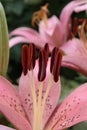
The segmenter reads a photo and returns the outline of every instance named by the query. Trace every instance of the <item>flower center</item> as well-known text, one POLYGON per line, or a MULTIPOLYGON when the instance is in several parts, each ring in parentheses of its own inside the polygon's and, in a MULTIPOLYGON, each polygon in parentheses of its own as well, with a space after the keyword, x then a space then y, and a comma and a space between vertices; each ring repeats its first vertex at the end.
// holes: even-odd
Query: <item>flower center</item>
POLYGON ((25 45, 23 46, 22 51, 22 61, 23 71, 24 75, 29 75, 29 72, 32 72, 32 79, 30 79, 31 81, 31 90, 33 102, 33 109, 34 113, 33 122, 33 130, 41 130, 43 129, 42 122, 43 115, 46 103, 46 100, 49 94, 50 88, 51 90, 52 84, 53 82, 57 82, 59 78, 60 69, 61 65, 62 57, 62 53, 56 46, 53 50, 51 54, 51 58, 49 59, 49 48, 47 43, 44 47, 44 48, 39 51, 38 62, 38 69, 39 67, 37 78, 38 76, 38 97, 36 91, 37 86, 35 86, 35 82, 34 69, 36 62, 36 48, 34 44, 30 44, 29 46, 25 45), (48 60, 51 60, 50 61, 50 78, 47 85, 45 95, 44 93, 44 98, 43 95, 43 83, 46 77, 46 69, 48 64, 48 60), (43 96, 43 100, 42 98, 43 96))
POLYGON ((49 10, 47 9, 48 7, 48 3, 47 3, 43 6, 42 6, 40 10, 35 12, 33 15, 32 22, 32 26, 35 26, 37 24, 38 26, 38 24, 42 19, 47 27, 47 15, 49 14, 49 10))

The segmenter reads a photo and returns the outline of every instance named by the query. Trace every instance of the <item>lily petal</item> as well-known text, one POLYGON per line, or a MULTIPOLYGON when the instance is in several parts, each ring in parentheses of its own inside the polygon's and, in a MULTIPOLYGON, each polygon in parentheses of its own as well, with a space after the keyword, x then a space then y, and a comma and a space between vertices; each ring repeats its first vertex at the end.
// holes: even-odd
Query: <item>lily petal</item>
POLYGON ((85 47, 84 49, 83 43, 80 39, 74 38, 72 40, 68 40, 68 42, 67 42, 60 48, 65 52, 66 56, 68 55, 72 56, 73 55, 81 55, 79 56, 84 55, 85 57, 86 52, 85 51, 85 47))
POLYGON ((26 119, 25 114, 21 104, 20 99, 16 90, 12 85, 10 82, 9 82, 4 78, 0 76, 0 112, 13 124, 16 128, 20 130, 25 130, 23 129, 27 130, 27 129, 31 130, 31 127, 27 120, 27 117, 26 119))
POLYGON ((86 57, 80 56, 76 56, 76 58, 74 54, 73 56, 64 56, 62 64, 62 66, 70 68, 79 72, 86 76, 87 76, 87 63, 86 60, 87 62, 87 57, 85 56, 86 57))
POLYGON ((87 4, 86 6, 87 1, 85 0, 73 0, 73 1, 66 5, 63 9, 60 15, 60 20, 62 24, 62 28, 64 33, 63 36, 64 42, 61 44, 65 45, 63 43, 67 40, 69 33, 71 29, 71 16, 73 12, 74 12, 78 13, 82 11, 87 10, 87 4))
POLYGON ((30 28, 25 27, 21 27, 16 29, 10 33, 10 37, 14 36, 16 37, 14 37, 10 39, 10 41, 11 39, 10 44, 11 48, 12 46, 19 43, 20 42, 23 42, 21 43, 25 42, 26 44, 26 42, 30 43, 34 43, 37 45, 35 46, 42 47, 45 45, 46 41, 43 41, 45 40, 41 38, 38 32, 30 28), (17 36, 22 38, 20 39, 22 40, 18 41, 20 40, 16 41, 18 40, 13 38, 15 38, 17 37, 17 36), (22 39, 23 36, 24 39, 22 39), (15 41, 14 43, 14 40, 17 40, 15 41), (13 39, 14 39, 13 41, 12 40, 13 39))
POLYGON ((32 81, 30 80, 28 79, 30 79, 28 75, 24 76, 24 74, 22 74, 19 82, 19 92, 23 106, 27 114, 28 118, 28 119, 33 126, 33 103, 32 99, 31 88, 30 89, 31 85, 30 87, 32 81))
POLYGON ((15 130, 17 129, 10 128, 3 125, 0 125, 0 130, 15 130))
POLYGON ((9 107, 15 111, 16 111, 20 114, 25 117, 25 114, 22 106, 21 105, 20 99, 17 91, 15 87, 13 87, 13 85, 4 78, 0 76, 0 104, 3 104, 9 107))
POLYGON ((20 114, 9 107, 5 105, 1 104, 0 105, 0 112, 13 124, 15 128, 19 129, 20 130, 32 130, 30 125, 26 118, 25 118, 20 114))
POLYGON ((67 27, 71 18, 71 16, 73 12, 78 12, 76 13, 83 11, 87 9, 86 2, 87 4, 87 1, 85 0, 74 0, 72 1, 64 7, 64 8, 61 13, 60 18, 61 22, 63 23, 64 27, 67 27), (78 9, 79 9, 79 11, 75 11, 78 9), (84 10, 81 9, 82 7, 83 9, 84 10))
POLYGON ((54 46, 52 47, 56 46, 60 46, 60 43, 62 43, 61 39, 62 40, 63 31, 64 32, 61 28, 62 24, 61 26, 61 23, 58 18, 54 15, 52 17, 47 20, 47 27, 44 22, 45 21, 41 21, 39 25, 39 31, 42 38, 43 36, 43 40, 44 38, 48 44, 49 42, 50 46, 54 46))
MULTIPOLYGON (((32 84, 31 82, 32 72, 29 72, 25 77, 22 73, 21 79, 20 77, 19 88, 20 94, 23 104, 23 105, 28 116, 31 123, 32 125, 33 119, 33 110, 32 106, 33 104, 31 92, 30 87, 31 83, 32 84)), ((43 119, 42 117, 43 121, 42 120, 43 127, 47 121, 52 113, 54 109, 56 106, 58 99, 60 95, 61 86, 60 83, 60 78, 59 81, 57 83, 53 82, 52 81, 51 89, 49 93, 46 101, 46 105, 43 113, 43 119), (54 97, 53 95, 54 93, 54 97)), ((47 74, 45 80, 43 81, 43 85, 42 98, 43 96, 44 97, 47 87, 48 83, 50 80, 50 69, 49 71, 50 65, 50 61, 49 59, 47 66, 47 74)), ((34 77, 33 77, 35 82, 36 92, 37 94, 39 85, 38 76, 38 63, 37 61, 35 67, 33 71, 34 77)), ((43 102, 43 98, 42 99, 43 102)))
POLYGON ((52 129, 51 128, 54 130, 58 130, 67 128, 80 122, 85 121, 87 120, 87 83, 86 83, 82 85, 72 92, 60 105, 61 106, 58 106, 54 112, 52 117, 50 119, 45 130, 50 129, 48 128, 52 129))
POLYGON ((87 61, 86 63, 87 59, 87 50, 84 46, 83 41, 82 41, 78 39, 74 38, 73 40, 70 40, 66 43, 64 45, 61 49, 65 52, 66 55, 63 56, 62 65, 63 66, 68 67, 75 70, 80 72, 86 76, 87 76, 87 61), (81 62, 84 61, 83 63, 81 62))
POLYGON ((29 40, 22 36, 18 36, 11 38, 9 41, 9 46, 10 48, 17 44, 22 43, 28 43, 29 45, 29 40))
POLYGON ((80 8, 80 6, 75 8, 74 11, 78 13, 81 11, 83 11, 87 10, 87 4, 85 5, 82 6, 82 4, 80 8))

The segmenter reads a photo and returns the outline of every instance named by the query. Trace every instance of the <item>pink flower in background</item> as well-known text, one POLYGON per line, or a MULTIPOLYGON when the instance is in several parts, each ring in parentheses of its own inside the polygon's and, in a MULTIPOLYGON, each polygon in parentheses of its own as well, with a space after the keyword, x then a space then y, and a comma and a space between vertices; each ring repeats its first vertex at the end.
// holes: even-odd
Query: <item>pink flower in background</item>
MULTIPOLYGON (((85 121, 87 120, 87 83, 84 84, 80 86, 75 90, 59 105, 57 105, 59 98, 61 90, 61 85, 59 76, 61 61, 62 56, 60 51, 56 48, 52 51, 52 54, 51 59, 48 59, 47 52, 48 54, 48 48, 49 47, 45 46, 45 49, 40 51, 38 61, 35 62, 35 55, 33 55, 35 51, 35 47, 32 45, 28 46, 24 46, 23 49, 22 58, 23 72, 20 79, 19 83, 19 87, 18 90, 8 81, 4 78, 0 76, 0 111, 13 125, 16 129, 21 130, 52 130, 62 130, 74 125, 80 122, 85 121)), ((0 126, 0 130, 15 130, 8 127, 1 125, 0 126)))
MULTIPOLYGON (((37 17, 42 18, 42 20, 39 24, 39 32, 38 32, 33 29, 26 27, 20 27, 14 30, 10 33, 10 39, 9 43, 10 42, 9 46, 11 47, 15 45, 15 44, 24 43, 31 43, 31 42, 35 43, 37 47, 42 47, 46 44, 44 43, 48 43, 50 47, 50 50, 56 46, 59 47, 63 46, 69 36, 69 33, 71 29, 71 16, 73 12, 77 12, 76 13, 87 10, 87 1, 85 0, 73 0, 73 1, 67 4, 63 9, 60 15, 59 19, 54 15, 50 18, 47 19, 46 14, 47 12, 48 14, 47 6, 43 6, 41 9, 41 11, 43 10, 41 13, 42 14, 43 13, 43 17, 43 19, 40 14, 40 10, 39 12, 38 10, 39 13, 37 13, 36 14, 35 18, 37 17), (39 14, 39 16, 37 16, 37 14, 39 14), (43 12, 46 12, 44 13, 43 12)), ((37 18, 36 20, 38 20, 37 18)))
POLYGON ((84 32, 85 22, 84 22, 82 26, 81 25, 79 32, 80 30, 80 39, 78 38, 74 38, 71 40, 70 40, 66 43, 65 44, 62 48, 65 52, 66 55, 64 55, 62 63, 62 66, 66 67, 71 68, 79 72, 80 72, 86 76, 87 76, 87 43, 86 34, 87 32, 84 32))

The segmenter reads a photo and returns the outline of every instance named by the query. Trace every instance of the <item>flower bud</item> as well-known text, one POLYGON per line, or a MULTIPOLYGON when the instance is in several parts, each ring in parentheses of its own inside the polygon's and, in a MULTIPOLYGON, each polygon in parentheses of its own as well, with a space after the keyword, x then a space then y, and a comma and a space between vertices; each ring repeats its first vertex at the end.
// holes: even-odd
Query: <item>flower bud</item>
POLYGON ((0 75, 1 75, 5 76, 7 71, 8 66, 9 52, 9 43, 8 45, 9 40, 8 35, 8 31, 6 19, 5 13, 3 7, 1 3, 0 4, 0 75))

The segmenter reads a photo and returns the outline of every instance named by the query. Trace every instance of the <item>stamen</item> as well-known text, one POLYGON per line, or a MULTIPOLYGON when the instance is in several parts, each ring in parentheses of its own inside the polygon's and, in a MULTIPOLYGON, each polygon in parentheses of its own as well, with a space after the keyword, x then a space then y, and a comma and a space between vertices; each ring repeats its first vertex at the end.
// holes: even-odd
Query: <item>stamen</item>
POLYGON ((44 47, 45 56, 44 54, 46 62, 46 67, 47 65, 47 63, 49 55, 49 47, 47 43, 46 43, 44 47))
POLYGON ((34 44, 30 44, 28 50, 28 68, 29 70, 34 69, 35 65, 36 57, 36 48, 34 44))
POLYGON ((75 17, 74 20, 73 30, 74 36, 76 36, 78 31, 78 18, 75 17))
POLYGON ((54 65, 53 69, 54 81, 57 82, 59 78, 60 70, 62 59, 62 52, 60 51, 58 52, 57 53, 55 59, 54 65))
POLYGON ((28 71, 28 59, 27 61, 28 57, 28 46, 27 45, 23 45, 22 50, 22 63, 23 71, 24 75, 26 75, 28 71))
POLYGON ((51 56, 50 69, 51 74, 52 73, 55 60, 56 53, 60 50, 56 47, 52 50, 51 56))
POLYGON ((41 50, 39 53, 39 66, 38 79, 39 81, 43 81, 46 76, 46 63, 45 54, 44 50, 41 50))
POLYGON ((57 82, 59 77, 60 70, 62 58, 62 53, 59 49, 55 47, 52 52, 51 57, 50 70, 50 71, 53 75, 54 77, 54 81, 57 82))

